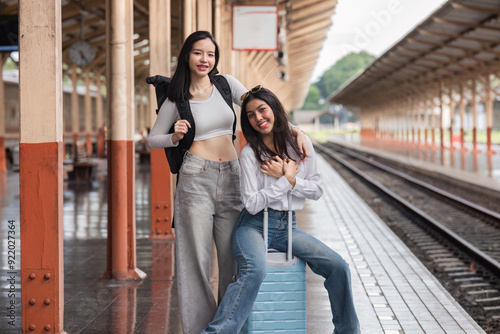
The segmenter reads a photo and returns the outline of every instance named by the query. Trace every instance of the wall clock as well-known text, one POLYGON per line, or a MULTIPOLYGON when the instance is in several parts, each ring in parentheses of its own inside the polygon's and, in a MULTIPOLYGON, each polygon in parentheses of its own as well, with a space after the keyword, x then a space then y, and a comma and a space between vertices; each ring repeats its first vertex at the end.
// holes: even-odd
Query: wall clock
POLYGON ((85 41, 81 40, 71 45, 69 49, 69 55, 68 53, 70 59, 75 65, 80 66, 85 66, 89 64, 94 60, 96 53, 95 48, 89 43, 85 41))

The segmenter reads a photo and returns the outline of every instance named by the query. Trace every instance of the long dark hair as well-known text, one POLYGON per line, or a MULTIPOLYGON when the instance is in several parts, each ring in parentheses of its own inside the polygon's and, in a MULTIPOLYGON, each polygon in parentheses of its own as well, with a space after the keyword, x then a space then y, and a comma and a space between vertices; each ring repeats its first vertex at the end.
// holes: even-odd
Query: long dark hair
POLYGON ((215 61, 213 69, 209 73, 209 75, 214 75, 218 73, 217 66, 219 59, 219 48, 213 36, 207 31, 196 31, 187 37, 179 53, 177 67, 168 88, 167 96, 172 102, 179 101, 185 101, 193 98, 189 91, 190 81, 189 56, 193 46, 197 41, 209 38, 215 45, 215 61))
POLYGON ((241 107, 241 115, 240 119, 242 131, 245 138, 254 152, 257 160, 261 163, 277 155, 281 158, 291 158, 289 148, 301 159, 304 157, 296 143, 296 139, 293 134, 288 123, 287 114, 283 106, 275 94, 264 88, 254 92, 249 92, 247 96, 244 100, 241 107), (271 151, 264 143, 261 134, 252 127, 248 119, 246 107, 249 102, 256 98, 262 100, 269 105, 272 110, 274 115, 273 136, 273 141, 276 152, 271 151))

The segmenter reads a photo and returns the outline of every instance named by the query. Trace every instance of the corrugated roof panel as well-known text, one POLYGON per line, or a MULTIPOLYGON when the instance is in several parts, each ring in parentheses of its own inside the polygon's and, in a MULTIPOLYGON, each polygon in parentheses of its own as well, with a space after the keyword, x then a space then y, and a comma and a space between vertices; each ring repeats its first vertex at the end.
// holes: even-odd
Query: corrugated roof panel
POLYGON ((366 87, 363 91, 363 100, 389 92, 391 88, 398 89, 397 81, 429 83, 438 80, 447 80, 463 73, 470 74, 490 66, 500 67, 500 0, 450 0, 432 14, 391 48, 362 73, 329 97, 329 101, 340 103, 344 100, 355 101, 359 95, 359 82, 363 81, 366 87), (391 62, 396 63, 391 72, 387 72, 387 68, 378 64, 391 62), (386 78, 383 84, 377 83, 377 79, 386 78))

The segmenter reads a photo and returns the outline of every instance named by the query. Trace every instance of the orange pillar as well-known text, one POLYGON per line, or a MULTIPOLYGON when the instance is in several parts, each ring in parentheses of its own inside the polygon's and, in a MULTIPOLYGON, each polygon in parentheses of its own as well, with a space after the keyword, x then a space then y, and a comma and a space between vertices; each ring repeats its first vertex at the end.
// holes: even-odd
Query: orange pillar
POLYGON ((476 79, 473 79, 472 92, 472 105, 473 125, 472 134, 473 148, 473 152, 479 152, 479 151, 477 147, 477 90, 476 79))
POLYGON ((19 86, 20 98, 20 181, 21 273, 22 325, 22 333, 63 333, 64 297, 63 241, 63 148, 62 68, 61 33, 61 8, 59 0, 45 1, 41 7, 38 0, 24 0, 19 3, 20 82, 19 86))
POLYGON ((416 119, 417 135, 417 141, 420 146, 421 144, 421 114, 420 101, 417 101, 414 105, 414 107, 416 115, 416 119))
POLYGON ((429 116, 429 100, 428 93, 425 93, 424 98, 423 107, 424 105, 424 129, 423 127, 424 133, 424 146, 427 146, 428 144, 429 116))
POLYGON ((106 129, 103 114, 103 99, 101 90, 102 86, 102 82, 97 78, 96 84, 97 88, 96 101, 96 115, 97 137, 97 156, 100 158, 105 158, 105 147, 106 129))
MULTIPOLYGON (((451 150, 455 149, 453 142, 453 127, 455 111, 456 104, 453 97, 454 93, 454 87, 450 82, 449 95, 450 103, 449 101, 450 117, 450 124, 449 131, 450 139, 449 137, 450 143, 450 148, 451 150)), ((453 161, 453 159, 450 160, 453 161)))
POLYGON ((7 170, 6 163, 6 151, 4 139, 5 139, 5 96, 4 89, 3 72, 2 68, 5 61, 9 56, 5 54, 0 54, 0 172, 4 172, 7 170))
POLYGON ((433 99, 431 95, 430 100, 430 114, 431 120, 430 124, 431 128, 431 147, 434 148, 435 148, 435 141, 436 137, 435 132, 436 126, 435 121, 436 123, 436 118, 434 112, 435 105, 433 99))
POLYGON ((125 28, 126 40, 125 46, 126 50, 126 60, 127 106, 127 132, 126 136, 127 148, 127 228, 128 235, 127 244, 127 259, 129 278, 134 278, 141 279, 146 277, 145 273, 137 268, 136 253, 136 217, 135 194, 135 145, 134 141, 135 129, 135 93, 134 54, 133 32, 134 22, 133 16, 134 10, 133 0, 128 0, 126 4, 125 28))
POLYGON ((84 84, 86 89, 84 99, 85 121, 86 145, 86 150, 88 157, 93 157, 92 134, 92 108, 90 90, 90 83, 91 83, 89 70, 87 69, 85 72, 84 84))
POLYGON ((103 277, 121 280, 126 279, 139 279, 146 277, 144 273, 135 267, 135 227, 131 228, 131 216, 130 191, 132 191, 129 178, 133 177, 133 171, 131 171, 129 158, 130 152, 128 136, 128 126, 130 95, 129 83, 133 80, 129 67, 132 60, 130 44, 132 40, 131 27, 131 0, 106 0, 107 45, 108 89, 108 110, 110 121, 108 147, 108 266, 103 277))
POLYGON ((444 84, 441 80, 440 85, 439 99, 440 105, 440 116, 439 120, 440 138, 440 145, 441 149, 445 149, 444 140, 444 126, 443 128, 444 120, 444 115, 443 110, 444 112, 443 100, 444 88, 444 84))
POLYGON ((72 125, 73 139, 72 152, 74 160, 76 157, 77 142, 78 140, 80 128, 79 117, 79 98, 77 92, 77 85, 78 79, 76 70, 76 66, 72 66, 71 69, 72 94, 71 95, 71 105, 72 125))
POLYGON ((487 74, 486 77, 486 86, 485 84, 486 92, 485 107, 486 111, 487 131, 486 136, 487 134, 487 154, 492 154, 496 153, 492 148, 492 135, 493 113, 493 106, 494 100, 491 93, 491 81, 490 74, 487 74))
MULTIPOLYGON (((170 173, 168 164, 163 149, 151 149, 150 155, 151 175, 151 203, 152 233, 151 238, 173 238, 172 224, 173 210, 173 178, 170 173)), ((170 34, 170 1, 160 0, 149 0, 150 50, 150 75, 160 74, 170 76, 170 62, 164 59, 171 59, 170 34)), ((151 123, 150 127, 152 127, 156 118, 155 112, 156 102, 156 95, 153 87, 150 87, 150 106, 149 110, 151 123)))
POLYGON ((465 132, 464 128, 465 110, 466 102, 464 94, 464 88, 462 82, 460 85, 460 100, 459 104, 460 120, 460 144, 461 150, 466 150, 465 145, 465 132))

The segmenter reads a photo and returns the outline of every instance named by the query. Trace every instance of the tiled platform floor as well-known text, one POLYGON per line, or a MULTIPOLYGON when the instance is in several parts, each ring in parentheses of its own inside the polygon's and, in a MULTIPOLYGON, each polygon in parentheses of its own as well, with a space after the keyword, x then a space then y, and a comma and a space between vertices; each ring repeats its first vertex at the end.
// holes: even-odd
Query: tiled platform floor
MULTIPOLYGON (((113 334, 145 333, 152 334, 181 334, 173 263, 174 251, 173 241, 147 239, 150 231, 148 166, 138 165, 136 178, 137 228, 137 266, 149 275, 142 281, 119 281, 100 279, 99 275, 104 271, 106 259, 106 187, 99 177, 92 183, 67 183, 64 195, 64 209, 65 315, 65 329, 68 333, 113 334)), ((429 333, 483 333, 470 317, 461 309, 424 267, 327 164, 320 158, 320 167, 324 176, 325 194, 318 202, 309 202, 298 214, 299 227, 319 238, 339 252, 350 263, 355 301, 364 334, 429 333)), ((21 333, 20 286, 16 284, 16 326, 9 326, 5 308, 10 301, 7 295, 9 287, 6 281, 6 261, 7 257, 6 226, 8 220, 15 220, 19 231, 19 203, 18 174, 10 173, 0 181, 0 208, 2 248, 0 261, 2 289, 0 303, 0 334, 21 333)), ((327 296, 320 277, 316 276, 308 269, 307 279, 308 317, 308 334, 331 334, 333 330, 327 296)))

